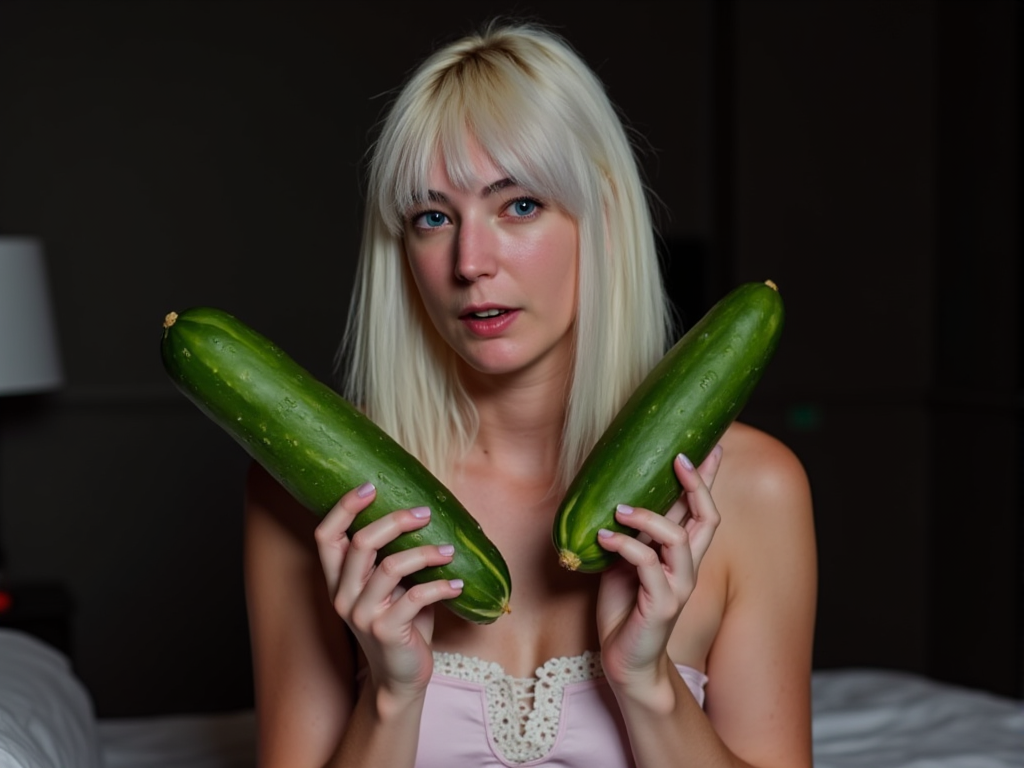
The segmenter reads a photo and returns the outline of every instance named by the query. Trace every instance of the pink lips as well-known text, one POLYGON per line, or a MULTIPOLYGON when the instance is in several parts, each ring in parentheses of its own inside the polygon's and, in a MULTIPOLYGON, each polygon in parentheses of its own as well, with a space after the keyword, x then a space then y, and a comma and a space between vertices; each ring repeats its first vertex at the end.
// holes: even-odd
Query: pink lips
POLYGON ((518 316, 520 310, 492 307, 472 307, 464 314, 460 316, 460 321, 474 334, 482 338, 490 338, 501 334, 518 316), (478 313, 496 310, 501 310, 495 315, 481 317, 478 313))

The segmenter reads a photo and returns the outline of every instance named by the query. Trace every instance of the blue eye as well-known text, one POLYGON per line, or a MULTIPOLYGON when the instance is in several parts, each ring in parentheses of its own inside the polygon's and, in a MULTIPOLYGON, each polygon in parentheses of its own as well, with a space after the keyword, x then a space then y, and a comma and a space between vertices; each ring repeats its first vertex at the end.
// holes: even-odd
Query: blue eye
POLYGON ((517 217, 527 217, 535 213, 539 206, 538 202, 529 198, 523 198, 512 201, 508 209, 517 217))
POLYGON ((415 219, 414 223, 425 228, 435 228, 443 226, 447 221, 447 216, 439 211, 428 211, 421 214, 415 219))

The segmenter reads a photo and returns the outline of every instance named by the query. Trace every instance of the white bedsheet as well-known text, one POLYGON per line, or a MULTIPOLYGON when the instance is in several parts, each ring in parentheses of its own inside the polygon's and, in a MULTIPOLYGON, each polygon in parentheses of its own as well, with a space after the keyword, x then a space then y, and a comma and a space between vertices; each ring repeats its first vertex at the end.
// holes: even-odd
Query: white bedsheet
MULTIPOLYGON (((1024 702, 939 683, 907 673, 873 670, 842 670, 815 673, 813 684, 814 706, 814 747, 816 768, 1024 768, 1024 702)), ((143 719, 132 721, 100 721, 99 728, 107 768, 254 768, 253 738, 255 722, 251 711, 203 717, 143 719)))
POLYGON ((816 768, 1018 768, 1024 765, 1024 702, 940 683, 905 673, 874 670, 843 670, 816 673, 813 680, 814 712, 813 726, 816 768))
POLYGON ((101 766, 92 701, 83 684, 76 678, 66 657, 30 635, 10 629, 0 629, 0 768, 97 768, 101 766))
MULTIPOLYGON (((255 717, 251 711, 199 715, 95 720, 89 696, 62 655, 27 635, 0 629, 0 768, 255 768, 255 717)), ((815 768, 1024 768, 1024 702, 945 684, 902 672, 850 669, 815 673, 813 683, 815 768)))

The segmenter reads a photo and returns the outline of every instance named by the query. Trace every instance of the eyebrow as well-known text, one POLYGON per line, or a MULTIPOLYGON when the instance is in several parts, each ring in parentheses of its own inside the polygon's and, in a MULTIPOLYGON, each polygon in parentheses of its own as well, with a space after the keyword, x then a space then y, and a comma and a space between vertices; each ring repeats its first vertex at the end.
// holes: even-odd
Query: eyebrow
MULTIPOLYGON (((509 187, 519 186, 513 178, 503 178, 482 188, 481 193, 482 197, 487 197, 509 187)), ((427 199, 432 202, 439 202, 444 203, 448 202, 448 198, 444 193, 434 190, 428 190, 427 195, 427 199)))

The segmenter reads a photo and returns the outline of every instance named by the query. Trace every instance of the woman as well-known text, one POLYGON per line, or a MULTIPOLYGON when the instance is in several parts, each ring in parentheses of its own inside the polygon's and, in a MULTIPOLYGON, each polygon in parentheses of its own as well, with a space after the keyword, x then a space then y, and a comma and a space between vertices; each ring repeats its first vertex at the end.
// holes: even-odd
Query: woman
POLYGON ((430 509, 396 510, 349 538, 345 530, 375 498, 371 479, 346 494, 320 524, 256 466, 247 487, 246 568, 263 768, 317 766, 498 766, 529 762, 565 766, 811 766, 809 684, 816 574, 810 494, 802 466, 784 445, 747 425, 734 424, 699 468, 680 455, 674 465, 683 493, 667 516, 621 506, 616 517, 639 536, 601 534, 601 545, 623 557, 599 577, 561 570, 549 536, 560 494, 612 416, 667 347, 671 330, 644 190, 626 133, 597 78, 561 39, 533 26, 494 26, 437 51, 414 73, 391 107, 372 154, 363 245, 344 349, 347 396, 433 470, 466 506, 505 556, 514 583, 514 613, 489 625, 472 625, 436 604, 459 593, 461 583, 440 581, 403 589, 403 576, 454 557, 452 546, 422 546, 375 562, 377 551, 401 532, 429 526, 430 509))

